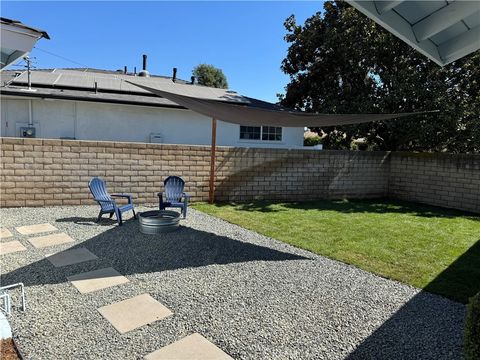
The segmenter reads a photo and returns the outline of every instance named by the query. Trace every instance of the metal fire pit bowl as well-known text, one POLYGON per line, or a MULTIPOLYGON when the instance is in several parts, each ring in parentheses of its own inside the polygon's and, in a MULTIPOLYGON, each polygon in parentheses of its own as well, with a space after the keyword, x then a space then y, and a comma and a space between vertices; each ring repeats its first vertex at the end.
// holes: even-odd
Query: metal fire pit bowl
POLYGON ((139 216, 140 231, 144 234, 154 234, 165 233, 177 230, 179 226, 180 215, 178 212, 165 210, 154 210, 140 213, 139 216))

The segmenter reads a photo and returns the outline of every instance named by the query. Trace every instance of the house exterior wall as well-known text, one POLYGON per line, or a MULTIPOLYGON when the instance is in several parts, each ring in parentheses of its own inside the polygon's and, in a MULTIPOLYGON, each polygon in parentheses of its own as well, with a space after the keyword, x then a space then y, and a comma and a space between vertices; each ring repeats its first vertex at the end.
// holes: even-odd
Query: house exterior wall
MULTIPOLYGON (((1 135, 11 137, 20 136, 20 126, 26 126, 31 118, 35 126, 38 138, 74 138, 80 140, 137 142, 150 142, 150 133, 161 133, 163 143, 176 144, 207 145, 211 143, 211 119, 204 116, 188 110, 126 105, 61 100, 27 99, 2 97, 1 128, 1 135)), ((283 128, 283 138, 281 142, 253 141, 240 140, 240 126, 219 121, 217 125, 217 144, 221 146, 252 147, 268 147, 291 148, 303 147, 303 128, 283 128)))
MULTIPOLYGON (((333 198, 373 198, 386 196, 480 213, 480 155, 411 154, 401 153, 354 151, 322 151, 246 148, 218 147, 216 162, 216 200, 245 201, 256 199, 293 201, 333 198)), ((164 178, 173 174, 181 176, 186 180, 186 190, 195 202, 208 200, 210 160, 210 146, 198 146, 89 141, 0 138, 1 166, 0 206, 5 207, 93 204, 87 185, 92 176, 100 176, 106 179, 110 192, 123 192, 133 194, 137 203, 157 203, 156 193, 162 190, 164 178)))

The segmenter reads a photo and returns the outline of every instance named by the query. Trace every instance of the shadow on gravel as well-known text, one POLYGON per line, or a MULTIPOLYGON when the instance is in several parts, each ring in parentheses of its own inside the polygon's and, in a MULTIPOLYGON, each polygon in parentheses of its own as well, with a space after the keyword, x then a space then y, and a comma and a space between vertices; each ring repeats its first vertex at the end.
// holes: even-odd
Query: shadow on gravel
POLYGON ((103 219, 97 223, 96 220, 98 219, 95 217, 91 217, 87 218, 83 217, 71 217, 67 218, 64 218, 55 220, 58 222, 74 223, 79 225, 98 226, 110 226, 116 224, 117 222, 116 220, 111 218, 105 217, 101 218, 103 219))
MULTIPOLYGON (((138 222, 130 219, 126 221, 122 227, 116 226, 88 240, 84 241, 69 249, 85 247, 97 256, 98 260, 89 261, 60 268, 56 268, 46 259, 32 263, 26 266, 2 275, 0 280, 4 283, 23 282, 26 286, 35 285, 61 283, 66 282, 66 276, 107 267, 112 267, 124 275, 156 272, 195 267, 200 267, 215 264, 226 264, 256 261, 271 261, 308 260, 308 258, 237 240, 227 237, 182 226, 177 231, 165 234, 147 235, 140 233, 138 222)), ((82 225, 75 220, 71 220, 78 226, 91 226, 87 223, 82 225)))
POLYGON ((426 291, 441 293, 448 286, 456 285, 455 292, 450 289, 448 293, 456 293, 456 300, 466 303, 467 299, 480 291, 480 243, 480 239, 467 251, 440 274, 419 293, 386 321, 357 347, 349 356, 348 360, 366 359, 463 359, 463 334, 465 311, 465 307, 459 303, 454 302, 442 297, 432 295, 426 291), (479 264, 477 268, 472 267, 471 263, 479 264))
POLYGON ((401 308, 360 344, 346 359, 351 360, 379 359, 392 360, 422 359, 441 360, 459 360, 463 359, 463 332, 465 309, 461 304, 422 291, 401 308))

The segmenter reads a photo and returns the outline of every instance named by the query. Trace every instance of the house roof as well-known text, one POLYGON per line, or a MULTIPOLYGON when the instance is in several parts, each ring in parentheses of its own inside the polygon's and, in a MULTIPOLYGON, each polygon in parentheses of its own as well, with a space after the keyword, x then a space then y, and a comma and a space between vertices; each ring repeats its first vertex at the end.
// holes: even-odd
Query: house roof
POLYGON ((171 78, 163 77, 143 77, 115 72, 96 71, 89 69, 52 69, 50 70, 35 70, 30 73, 31 89, 28 88, 28 74, 24 72, 6 71, 1 74, 1 81, 0 90, 1 94, 18 97, 30 97, 96 102, 188 109, 204 115, 228 122, 245 125, 261 124, 275 126, 297 127, 302 126, 325 126, 356 123, 397 118, 413 114, 310 114, 284 108, 278 105, 240 95, 233 91, 177 82, 173 82, 171 78))
POLYGON ((432 60, 439 65, 443 66, 461 58, 475 51, 480 49, 480 1, 459 1, 445 0, 423 1, 401 1, 347 0, 351 5, 399 38, 432 60))
POLYGON ((53 69, 31 70, 30 77, 32 91, 27 91, 28 83, 28 72, 10 71, 3 71, 0 76, 0 90, 2 94, 16 96, 63 99, 85 101, 131 104, 138 105, 184 108, 169 100, 157 96, 144 89, 129 84, 127 80, 133 80, 137 83, 147 86, 159 87, 166 91, 177 94, 204 99, 216 100, 240 104, 276 108, 277 105, 242 96, 235 92, 227 89, 221 89, 192 84, 180 79, 173 82, 171 77, 159 76, 142 77, 131 74, 116 71, 80 68, 81 69, 53 69))

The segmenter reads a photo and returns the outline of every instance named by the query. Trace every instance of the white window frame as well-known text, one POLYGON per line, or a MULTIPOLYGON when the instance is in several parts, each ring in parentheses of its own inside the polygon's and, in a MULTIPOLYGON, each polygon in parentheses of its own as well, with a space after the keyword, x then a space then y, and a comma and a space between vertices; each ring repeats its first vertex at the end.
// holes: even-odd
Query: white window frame
POLYGON ((279 144, 283 142, 283 138, 284 134, 283 131, 283 127, 267 126, 268 125, 256 126, 243 126, 246 127, 253 127, 260 128, 260 135, 259 139, 245 139, 241 138, 241 134, 242 126, 241 124, 239 127, 239 141, 242 142, 246 142, 267 143, 279 143, 279 144), (263 138, 264 132, 264 128, 269 128, 267 127, 279 128, 280 130, 280 136, 281 136, 280 140, 264 140, 263 138))

